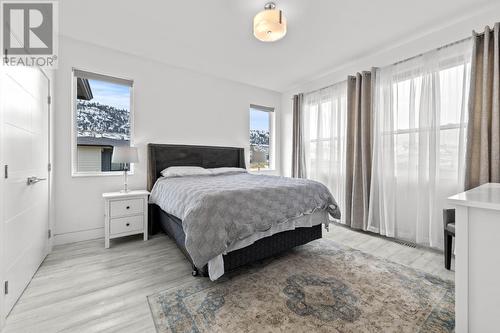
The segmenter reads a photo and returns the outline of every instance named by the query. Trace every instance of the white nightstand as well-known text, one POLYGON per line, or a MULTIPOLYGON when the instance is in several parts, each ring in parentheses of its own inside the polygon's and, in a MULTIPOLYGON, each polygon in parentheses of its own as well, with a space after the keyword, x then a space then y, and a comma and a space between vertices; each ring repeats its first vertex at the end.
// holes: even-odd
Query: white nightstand
POLYGON ((150 193, 144 190, 138 191, 130 191, 125 193, 119 192, 103 193, 103 197, 105 201, 105 248, 109 248, 111 239, 130 235, 144 233, 144 240, 148 240, 148 197, 150 193))

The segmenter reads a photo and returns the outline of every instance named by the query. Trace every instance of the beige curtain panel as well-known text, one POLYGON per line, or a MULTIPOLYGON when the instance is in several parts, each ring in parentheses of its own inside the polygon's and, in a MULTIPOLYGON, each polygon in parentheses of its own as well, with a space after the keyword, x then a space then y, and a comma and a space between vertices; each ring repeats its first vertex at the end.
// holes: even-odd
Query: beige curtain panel
POLYGON ((298 94, 293 96, 293 124, 292 128, 293 132, 292 145, 292 177, 299 178, 305 178, 306 176, 305 151, 304 142, 304 132, 303 125, 304 127, 303 112, 303 94, 298 94))
POLYGON ((500 24, 496 23, 492 31, 489 27, 485 28, 484 34, 473 34, 473 48, 471 68, 471 82, 469 102, 469 119, 467 139, 466 162, 465 188, 470 189, 489 182, 500 182, 500 69, 499 36, 500 24))
POLYGON ((372 162, 372 90, 375 74, 373 69, 372 72, 367 72, 357 73, 356 76, 349 76, 347 83, 347 121, 346 144, 346 174, 345 223, 352 228, 367 230, 368 223, 369 203, 372 162))

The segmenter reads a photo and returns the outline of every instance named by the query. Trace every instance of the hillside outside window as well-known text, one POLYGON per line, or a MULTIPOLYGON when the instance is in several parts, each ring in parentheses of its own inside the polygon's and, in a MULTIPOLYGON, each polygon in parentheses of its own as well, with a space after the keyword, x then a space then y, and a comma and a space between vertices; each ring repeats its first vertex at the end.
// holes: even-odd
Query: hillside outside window
POLYGON ((112 155, 114 147, 130 146, 132 138, 132 122, 133 118, 132 105, 132 93, 133 81, 74 69, 73 76, 73 175, 101 175, 119 173, 125 169, 125 164, 112 163, 112 155))
POLYGON ((250 126, 249 130, 250 144, 250 170, 261 170, 272 169, 273 161, 273 133, 274 109, 275 108, 251 104, 249 111, 249 120, 250 126))

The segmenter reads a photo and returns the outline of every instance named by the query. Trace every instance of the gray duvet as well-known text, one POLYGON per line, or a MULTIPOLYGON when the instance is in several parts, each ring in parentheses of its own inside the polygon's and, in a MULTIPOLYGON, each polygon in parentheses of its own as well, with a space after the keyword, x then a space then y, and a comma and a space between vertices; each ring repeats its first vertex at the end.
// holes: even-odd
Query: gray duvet
POLYGON ((319 210, 327 210, 333 218, 340 219, 339 207, 326 186, 316 181, 245 173, 211 176, 192 176, 172 178, 159 178, 151 191, 150 202, 158 205, 164 211, 181 219, 186 238, 186 248, 196 266, 201 269, 210 260, 223 253, 232 242, 245 238, 258 231, 265 231, 275 224, 281 223, 293 218, 319 210))

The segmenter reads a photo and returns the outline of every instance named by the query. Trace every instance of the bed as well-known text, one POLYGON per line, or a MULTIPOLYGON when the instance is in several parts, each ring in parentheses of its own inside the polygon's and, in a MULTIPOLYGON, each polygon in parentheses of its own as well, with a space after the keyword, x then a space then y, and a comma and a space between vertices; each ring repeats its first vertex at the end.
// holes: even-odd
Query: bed
MULTIPOLYGON (((190 247, 190 230, 186 236, 185 228, 190 226, 185 226, 179 212, 174 216, 175 209, 163 205, 158 202, 149 204, 149 232, 153 234, 162 231, 175 241, 177 245, 191 263, 193 268, 193 275, 214 276, 214 267, 219 266, 218 272, 227 272, 239 267, 271 256, 322 237, 322 223, 328 223, 328 216, 327 209, 316 210, 288 221, 292 228, 283 228, 283 231, 272 233, 262 230, 229 245, 221 254, 216 256, 211 260, 201 260, 193 251, 193 246, 190 247)), ((177 166, 194 166, 206 168, 219 168, 223 167, 238 168, 245 168, 244 148, 155 144, 148 144, 148 190, 153 191, 152 197, 166 181, 171 182, 162 187, 172 188, 172 182, 182 186, 177 191, 181 191, 188 181, 164 179, 161 175, 161 171, 168 167, 177 166)), ((226 183, 234 181, 249 180, 254 181, 261 180, 258 175, 228 175, 222 178, 226 183)), ((190 178, 191 187, 185 187, 186 191, 192 191, 198 183, 210 182, 217 178, 190 178)), ((285 177, 271 177, 263 180, 283 182, 285 177)), ((336 204, 328 207, 333 207, 338 211, 336 204)), ((219 226, 214 221, 210 221, 215 226, 219 226)), ((185 223, 189 222, 185 216, 185 223)), ((170 204, 175 200, 170 199, 170 204)), ((215 279, 222 275, 218 274, 215 279)), ((226 230, 221 226, 222 231, 226 230)))

